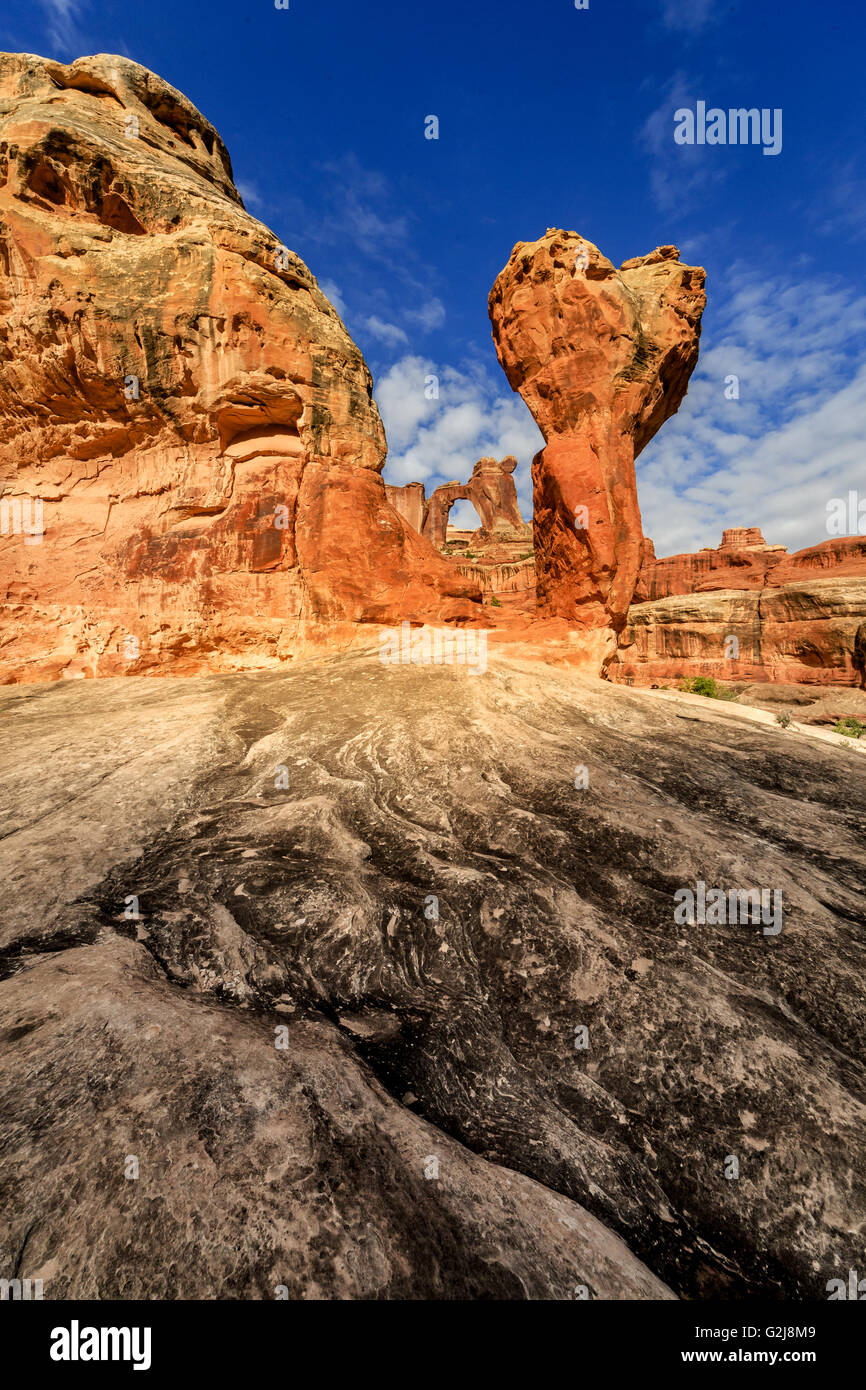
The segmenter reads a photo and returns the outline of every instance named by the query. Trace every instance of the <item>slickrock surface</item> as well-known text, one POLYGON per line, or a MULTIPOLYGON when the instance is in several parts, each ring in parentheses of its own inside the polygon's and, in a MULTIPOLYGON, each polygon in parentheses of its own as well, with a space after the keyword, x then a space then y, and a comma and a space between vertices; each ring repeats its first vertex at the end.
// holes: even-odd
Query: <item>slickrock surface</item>
POLYGON ((30 55, 1 55, 0 80, 0 490, 19 507, 42 501, 45 529, 39 544, 20 533, 0 538, 1 680, 173 669, 178 672, 273 663, 298 651, 318 625, 390 621, 399 616, 465 621, 477 613, 478 591, 435 553, 388 505, 381 475, 385 438, 364 360, 305 264, 243 208, 220 135, 180 92, 122 56, 98 55, 66 66, 30 55))
MULTIPOLYGON (((841 720, 855 717, 866 727, 866 689, 840 688, 812 685, 760 682, 744 686, 739 692, 737 702, 738 706, 755 706, 775 713, 788 711, 800 726, 831 727, 841 720)), ((866 740, 859 740, 858 744, 866 754, 866 740)))
POLYGON ((490 292, 489 309, 497 355, 513 390, 521 392, 547 443, 533 463, 535 544, 540 616, 566 618, 586 630, 587 648, 596 651, 599 664, 611 657, 632 599, 642 556, 642 534, 633 460, 682 401, 697 358, 701 316, 705 303, 704 270, 680 264, 676 247, 666 246, 624 263, 619 271, 593 244, 573 232, 551 229, 537 242, 517 244, 490 292))
POLYGON ((826 1283, 859 1261, 866 1208, 862 865, 866 764, 851 750, 649 695, 494 654, 484 676, 459 667, 381 666, 375 656, 343 656, 290 670, 178 680, 121 680, 7 688, 0 696, 6 738, 0 768, 8 832, 0 845, 2 1094, 1 1264, 45 1280, 45 1296, 272 1297, 280 1284, 294 1296, 572 1298, 580 1284, 594 1297, 825 1296, 826 1283), (726 888, 764 887, 783 893, 783 931, 767 937, 758 925, 676 925, 673 894, 700 881, 726 888))

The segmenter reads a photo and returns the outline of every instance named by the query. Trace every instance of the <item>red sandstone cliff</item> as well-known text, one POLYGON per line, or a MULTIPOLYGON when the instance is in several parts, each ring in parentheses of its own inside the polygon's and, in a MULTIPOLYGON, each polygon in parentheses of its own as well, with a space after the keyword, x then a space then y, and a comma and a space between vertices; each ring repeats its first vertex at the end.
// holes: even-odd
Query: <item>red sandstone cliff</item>
POLYGON ((790 555, 783 546, 767 546, 757 527, 725 532, 720 548, 656 559, 649 544, 619 649, 608 670, 614 680, 647 684, 673 681, 682 676, 704 675, 736 680, 866 686, 866 536, 834 538, 790 555))
POLYGON ((290 654, 319 623, 389 622, 401 617, 465 621, 477 613, 478 588, 445 562, 388 504, 381 475, 386 443, 364 360, 304 263, 243 208, 220 135, 180 92, 126 58, 100 55, 65 66, 28 55, 4 55, 0 61, 0 484, 6 512, 42 510, 42 535, 28 537, 12 522, 0 540, 1 680, 259 665, 290 654))
MULTIPOLYGON (((261 666, 290 656, 311 640, 347 640, 358 624, 400 621, 527 623, 535 612, 534 571, 514 491, 513 460, 479 459, 468 484, 450 483, 426 500, 422 484, 384 488, 385 441, 365 362, 306 266, 243 209, 219 134, 181 94, 135 63, 105 54, 66 66, 27 55, 0 56, 0 680, 261 666), (450 503, 466 495, 480 512, 486 555, 443 558, 420 532, 444 546, 450 503), (480 608, 481 589, 508 602, 480 608)), ((698 351, 704 272, 680 264, 672 246, 615 267, 577 234, 551 230, 536 243, 519 243, 489 295, 496 350, 512 386, 524 396, 548 442, 533 464, 539 614, 576 627, 585 664, 599 671, 622 637, 610 674, 620 680, 705 671, 791 679, 859 681, 866 658, 866 539, 831 540, 790 556, 751 527, 726 532, 720 549, 658 559, 641 531, 633 459, 682 400, 698 351), (718 651, 722 640, 740 633, 737 670, 718 651)))

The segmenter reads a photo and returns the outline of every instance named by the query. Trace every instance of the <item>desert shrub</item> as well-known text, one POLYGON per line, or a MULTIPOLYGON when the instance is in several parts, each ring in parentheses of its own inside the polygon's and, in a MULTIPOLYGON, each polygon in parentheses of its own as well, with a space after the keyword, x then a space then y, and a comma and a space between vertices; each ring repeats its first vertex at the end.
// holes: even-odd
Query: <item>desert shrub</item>
POLYGON ((711 699, 734 700, 738 698, 736 692, 711 677, 703 676, 681 678, 677 687, 680 691, 697 694, 711 699))
POLYGON ((788 728, 792 722, 792 716, 786 712, 781 712, 776 714, 775 718, 775 722, 783 728, 788 728))
POLYGON ((502 606, 500 601, 494 594, 491 599, 491 606, 501 607, 502 606))
POLYGON ((859 719, 852 717, 847 717, 837 721, 832 732, 850 737, 859 739, 866 730, 866 726, 859 719))

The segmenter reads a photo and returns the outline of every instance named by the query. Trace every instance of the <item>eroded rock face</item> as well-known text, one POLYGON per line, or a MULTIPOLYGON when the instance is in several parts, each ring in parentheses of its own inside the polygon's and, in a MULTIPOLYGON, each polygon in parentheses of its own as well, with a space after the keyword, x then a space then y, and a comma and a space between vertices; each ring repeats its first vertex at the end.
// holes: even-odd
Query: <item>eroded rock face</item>
POLYGON ((7 832, 0 844, 0 1116, 0 1274, 24 1252, 21 1276, 46 1278, 45 1297, 269 1297, 284 1283, 293 1297, 571 1298, 580 1283, 595 1297, 753 1297, 826 1298, 826 1282, 859 1261, 866 1204, 861 1147, 865 1120, 862 829, 866 815, 866 754, 738 719, 736 713, 640 693, 494 653, 484 676, 446 667, 381 666, 375 656, 344 655, 304 668, 185 680, 82 682, 2 691, 0 714, 16 735, 0 748, 7 832), (676 891, 698 883, 781 892, 782 931, 767 937, 759 924, 677 924, 676 891), (124 1180, 126 1154, 139 1155, 140 1181, 124 1180), (575 789, 576 758, 589 769, 589 785, 575 789), (739 1156, 739 1181, 726 1178, 729 1154, 739 1156))
POLYGON ((490 540, 531 540, 531 529, 521 518, 513 475, 517 465, 515 456, 508 456, 500 460, 490 457, 485 457, 476 462, 469 483, 468 497, 481 518, 481 531, 484 537, 490 540))
POLYGON ((385 438, 364 360, 305 264, 243 208, 221 137, 181 93, 126 58, 100 54, 66 66, 28 55, 4 55, 0 61, 0 481, 8 504, 41 505, 43 534, 37 540, 20 532, 0 539, 4 640, 1 674, 9 679, 259 664, 290 654, 316 624, 431 616, 447 621, 470 618, 478 592, 437 557, 388 505, 382 480, 385 438))
POLYGON ((719 548, 657 559, 651 549, 646 552, 628 622, 615 657, 607 670, 613 679, 647 683, 705 674, 723 678, 825 685, 864 685, 863 635, 866 631, 866 538, 854 536, 832 539, 790 555, 784 546, 767 546, 757 528, 726 531, 719 548))
POLYGON ((747 527, 743 528, 728 528, 723 531, 720 549, 725 550, 747 549, 752 550, 765 550, 769 548, 766 543, 760 528, 756 527, 747 527))
POLYGON ((387 501, 408 523, 417 532, 422 532, 427 509, 424 483, 420 482, 414 482, 404 485, 385 484, 387 501))
POLYGON ((618 271, 598 248, 575 233, 553 229, 537 242, 518 244, 490 292, 489 307, 496 350, 512 389, 520 392, 544 435, 546 446, 533 462, 534 524, 539 615, 564 617, 585 630, 602 660, 610 658, 626 619, 641 561, 642 534, 633 460, 682 401, 696 359, 704 301, 704 270, 679 264, 677 248, 668 246, 624 263, 618 271))
POLYGON ((866 577, 805 580, 777 587, 714 590, 685 595, 678 594, 632 606, 620 646, 607 672, 615 680, 644 684, 674 682, 677 678, 704 675, 723 679, 865 687, 863 647, 866 634, 866 577))
POLYGON ((651 540, 645 542, 646 548, 634 595, 635 604, 673 596, 721 590, 756 589, 781 586, 795 581, 826 577, 855 578, 866 576, 866 537, 850 536, 831 539, 791 554, 781 545, 725 543, 733 532, 725 530, 720 547, 656 558, 651 540))

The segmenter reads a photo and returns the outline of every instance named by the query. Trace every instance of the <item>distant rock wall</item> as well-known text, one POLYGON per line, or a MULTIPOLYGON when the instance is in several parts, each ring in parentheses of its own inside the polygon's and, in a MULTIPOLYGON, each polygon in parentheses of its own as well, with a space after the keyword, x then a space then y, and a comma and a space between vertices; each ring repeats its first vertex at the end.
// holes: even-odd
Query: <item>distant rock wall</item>
POLYGON ((766 546, 757 527, 725 532, 720 548, 658 559, 647 549, 627 625, 609 673, 614 680, 643 684, 666 682, 682 676, 709 675, 719 678, 866 686, 866 537, 841 537, 789 555, 783 546, 766 546))

